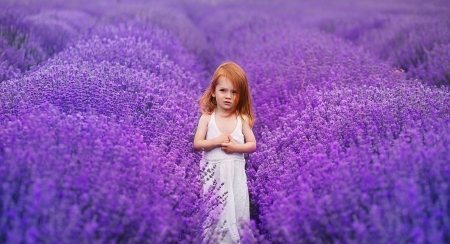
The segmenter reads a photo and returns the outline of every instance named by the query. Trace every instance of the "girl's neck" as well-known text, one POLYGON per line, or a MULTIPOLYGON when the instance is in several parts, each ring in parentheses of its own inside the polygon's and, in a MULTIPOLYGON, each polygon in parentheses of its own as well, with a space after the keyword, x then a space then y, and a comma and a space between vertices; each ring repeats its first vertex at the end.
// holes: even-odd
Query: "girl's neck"
POLYGON ((215 113, 222 117, 229 117, 233 112, 234 114, 234 112, 223 110, 217 107, 215 109, 215 113))

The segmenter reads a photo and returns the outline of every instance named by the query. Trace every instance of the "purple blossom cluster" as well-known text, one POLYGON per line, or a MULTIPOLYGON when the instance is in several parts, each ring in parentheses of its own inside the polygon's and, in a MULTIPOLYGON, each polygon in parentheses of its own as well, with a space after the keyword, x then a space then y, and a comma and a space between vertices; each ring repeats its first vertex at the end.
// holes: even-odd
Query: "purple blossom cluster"
POLYGON ((31 112, 10 121, 1 128, 1 155, 0 176, 2 180, 2 207, 0 240, 5 243, 36 243, 40 242, 91 243, 95 241, 154 242, 163 242, 169 240, 171 229, 163 228, 170 225, 177 229, 176 223, 170 221, 174 218, 168 199, 164 196, 165 190, 158 181, 158 166, 161 162, 159 154, 147 145, 133 127, 115 123, 107 116, 88 115, 81 113, 66 114, 50 104, 43 104, 31 112))
POLYGON ((261 221, 275 242, 295 243, 299 241, 320 243, 338 239, 344 242, 370 242, 375 239, 381 242, 427 242, 443 243, 448 240, 449 226, 441 223, 448 223, 448 208, 444 202, 448 202, 448 155, 449 106, 448 91, 427 90, 420 86, 403 86, 393 89, 362 86, 357 89, 338 89, 324 92, 312 90, 301 94, 306 97, 290 103, 294 107, 306 106, 299 112, 292 112, 280 118, 273 130, 265 128, 259 143, 261 150, 251 156, 251 164, 255 170, 253 192, 259 205, 261 221))
POLYGON ((385 2, 357 4, 349 0, 341 0, 333 4, 320 1, 263 1, 255 2, 217 1, 213 3, 177 1, 99 1, 90 5, 87 1, 60 3, 48 0, 38 5, 17 1, 0 14, 0 224, 0 242, 17 243, 55 242, 68 243, 201 243, 204 221, 211 206, 218 204, 212 192, 206 198, 201 196, 203 171, 199 168, 200 154, 192 149, 192 141, 199 116, 197 100, 205 89, 215 68, 224 60, 233 60, 243 67, 249 79, 256 119, 253 130, 257 140, 257 151, 249 155, 246 168, 251 199, 251 222, 243 226, 242 243, 450 243, 450 154, 449 27, 441 8, 447 6, 437 1, 422 9, 419 1, 409 4, 398 3, 389 5, 385 2))
MULTIPOLYGON (((190 144, 198 115, 195 98, 201 86, 194 78, 203 75, 194 58, 171 33, 159 27, 129 23, 125 25, 97 27, 91 37, 81 40, 50 58, 37 69, 20 78, 7 80, 2 83, 0 96, 2 135, 12 140, 2 140, 2 163, 5 182, 22 183, 16 179, 29 178, 29 185, 43 192, 33 200, 37 203, 43 202, 42 207, 33 209, 24 225, 15 226, 22 221, 21 216, 29 216, 20 208, 28 208, 27 198, 15 199, 14 204, 5 205, 4 212, 23 213, 9 217, 3 214, 1 238, 6 241, 28 242, 60 240, 64 242, 85 243, 114 241, 159 243, 183 241, 187 243, 200 241, 201 235, 201 220, 206 214, 200 197, 201 185, 198 175, 199 154, 193 153, 190 144), (52 216, 44 209, 50 206, 60 213, 74 210, 78 216, 67 230, 50 229, 55 221, 62 221, 67 217, 58 215, 52 216), (23 168, 34 167, 37 160, 53 173, 26 174, 19 170, 15 175, 9 176, 20 160, 23 168), (33 125, 25 136, 22 129, 10 131, 9 127, 26 122, 33 125), (53 203, 53 195, 65 193, 76 196, 53 203), (59 183, 52 183, 48 191, 35 182, 53 180, 59 183), (114 35, 114 31, 121 28, 127 29, 120 36, 114 35), (40 145, 41 140, 48 142, 38 147, 28 145, 29 141, 40 145), (71 160, 77 165, 77 172, 69 168, 71 160), (59 119, 66 126, 62 129, 57 126, 59 119), (65 150, 53 151, 48 148, 61 147, 65 150), (70 120, 73 116, 88 119, 70 120), (51 159, 36 156, 43 153, 51 159), (12 149, 23 150, 22 155, 12 149), (35 122, 34 117, 44 118, 35 122), (118 205, 116 199, 124 199, 118 205), (40 198, 51 198, 47 202, 40 198), (125 208, 136 203, 133 208, 125 208), (88 212, 86 205, 92 208, 88 212), (46 239, 49 234, 53 239, 46 239), (88 235, 80 234, 87 231, 88 235)), ((20 187, 4 185, 5 197, 20 194, 20 187)))
POLYGON ((363 50, 334 37, 303 30, 282 20, 261 15, 222 9, 212 14, 214 20, 201 20, 216 45, 216 50, 224 50, 224 56, 242 63, 250 78, 258 121, 255 127, 258 144, 258 151, 250 155, 247 172, 249 176, 255 218, 259 223, 259 230, 266 235, 266 240, 276 243, 326 243, 336 241, 347 243, 388 243, 421 242, 442 243, 449 241, 448 188, 448 135, 450 118, 449 93, 447 88, 437 89, 406 80, 403 73, 383 64, 363 50), (220 20, 227 20, 227 29, 214 30, 220 20))
POLYGON ((401 10, 380 11, 376 8, 388 8, 392 3, 383 1, 378 2, 368 3, 368 6, 378 10, 375 11, 367 9, 356 13, 346 13, 346 16, 338 16, 322 18, 321 20, 316 22, 314 28, 317 28, 325 32, 333 34, 364 48, 373 53, 379 58, 386 61, 394 67, 406 71, 409 78, 418 78, 424 83, 441 86, 450 84, 450 80, 444 75, 449 72, 442 69, 439 61, 448 59, 448 55, 440 51, 450 44, 450 19, 447 13, 449 5, 445 6, 443 3, 435 4, 425 7, 420 5, 420 3, 401 10), (436 75, 426 75, 421 72, 424 66, 429 67, 430 73, 443 72, 436 75), (435 55, 429 55, 430 52, 435 55))
POLYGON ((17 78, 21 77, 23 73, 35 67, 56 53, 61 51, 67 46, 76 42, 79 35, 94 25, 95 19, 86 13, 74 10, 49 10, 38 13, 32 13, 25 11, 21 12, 17 10, 6 9, 1 12, 0 30, 1 34, 0 41, 1 54, 0 61, 0 67, 2 67, 0 74, 0 82, 13 78, 17 78))

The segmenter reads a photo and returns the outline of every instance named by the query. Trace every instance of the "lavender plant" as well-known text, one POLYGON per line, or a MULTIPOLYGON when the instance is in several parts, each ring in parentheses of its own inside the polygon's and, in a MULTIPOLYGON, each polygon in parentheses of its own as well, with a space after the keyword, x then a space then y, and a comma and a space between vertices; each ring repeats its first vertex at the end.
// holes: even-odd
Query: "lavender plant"
MULTIPOLYGON (((422 82, 432 85, 447 85, 441 81, 434 78, 419 75, 415 70, 424 63, 436 61, 428 60, 430 58, 426 53, 433 52, 434 48, 450 43, 449 34, 450 29, 449 20, 445 11, 449 7, 441 6, 439 9, 432 5, 426 8, 416 10, 413 4, 413 9, 406 9, 402 12, 393 12, 368 11, 356 15, 349 13, 348 16, 328 17, 328 19, 318 21, 318 28, 328 33, 332 33, 357 45, 359 45, 372 52, 381 59, 386 61, 395 68, 407 71, 410 78, 420 78, 422 82), (432 13, 433 17, 429 17, 432 13)), ((436 53, 433 58, 438 59, 445 59, 445 55, 439 58, 436 53)), ((377 5, 375 2, 370 5, 377 5)), ((438 67, 437 70, 441 71, 438 67)))
POLYGON ((162 159, 157 150, 149 147, 133 127, 117 124, 105 116, 90 115, 81 113, 67 114, 52 106, 44 104, 36 107, 34 111, 27 111, 7 123, 1 130, 1 186, 2 206, 0 239, 4 242, 49 242, 82 243, 105 242, 115 240, 129 242, 149 241, 154 242, 169 242, 178 238, 173 232, 176 228, 175 218, 164 192, 163 184, 157 180, 158 168, 162 159), (174 229, 167 229, 170 224, 174 229))
MULTIPOLYGON (((352 90, 348 89, 325 92, 310 91, 301 95, 308 97, 301 100, 312 102, 299 114, 293 111, 280 120, 276 130, 265 129, 260 140, 262 150, 251 157, 251 165, 258 165, 253 187, 254 195, 260 202, 260 217, 263 221, 271 224, 267 228, 275 242, 327 242, 331 240, 340 240, 344 242, 357 242, 378 239, 382 242, 393 240, 404 242, 418 240, 416 235, 420 232, 422 240, 444 242, 448 239, 446 225, 426 225, 419 224, 424 217, 431 222, 448 222, 448 215, 420 215, 425 211, 449 212, 445 205, 435 205, 436 197, 440 197, 427 190, 428 184, 436 185, 447 184, 447 137, 434 136, 443 131, 447 131, 449 118, 448 91, 405 86, 394 89, 368 87, 352 90), (403 196, 403 191, 410 191, 409 185, 398 185, 405 177, 411 185, 418 187, 414 196, 403 196), (375 228, 374 217, 368 215, 373 205, 384 214, 375 218, 381 223, 375 228), (427 172, 429 167, 437 168, 431 177, 427 172), (422 200, 411 200, 420 195, 422 200), (402 149, 394 149, 397 145, 401 145, 402 149), (311 220, 317 214, 316 222, 311 220), (403 221, 404 217, 412 221, 403 221), (290 216, 287 221, 283 216, 290 216), (408 154, 401 154, 407 150, 408 154), (395 199, 391 197, 401 195, 395 199)), ((444 192, 448 191, 445 185, 440 191, 444 192)), ((298 105, 295 101, 288 105, 298 105)))
POLYGON ((203 223, 210 209, 219 203, 213 188, 207 197, 201 197, 200 154, 192 150, 192 138, 199 115, 196 101, 208 81, 208 73, 225 59, 240 63, 248 75, 257 119, 254 130, 259 150, 250 155, 247 165, 253 220, 242 228, 242 243, 405 243, 445 243, 450 241, 449 174, 450 95, 447 86, 448 26, 443 14, 444 3, 433 2, 420 9, 418 0, 412 4, 360 3, 344 0, 335 3, 332 10, 323 8, 325 2, 253 2, 219 1, 215 3, 174 1, 139 1, 119 2, 99 1, 91 5, 85 1, 60 3, 48 0, 38 6, 17 1, 1 15, 0 62, 0 139, 0 242, 52 242, 77 243, 116 242, 139 243, 198 243, 202 241, 203 223), (424 84, 410 78, 419 78, 424 84))
POLYGON ((54 54, 64 49, 66 46, 75 42, 80 34, 92 27, 95 21, 91 16, 85 13, 76 11, 49 11, 27 16, 24 12, 9 10, 3 10, 0 14, 2 19, 0 23, 0 30, 1 36, 0 43, 2 51, 1 64, 5 67, 0 75, 0 81, 20 77, 20 74, 31 69, 46 60, 54 54))
POLYGON ((450 66, 449 62, 450 58, 450 44, 446 44, 444 45, 437 46, 431 51, 426 51, 426 56, 425 61, 417 67, 410 70, 411 76, 419 78, 419 79, 429 81, 429 83, 435 85, 439 86, 446 85, 450 84, 450 66))
MULTIPOLYGON (((132 234, 125 239, 135 242, 140 240, 162 242, 183 241, 188 243, 200 239, 199 232, 202 209, 201 200, 198 195, 201 186, 197 176, 198 165, 191 165, 191 161, 199 161, 199 155, 193 154, 191 148, 185 146, 189 143, 189 137, 180 139, 180 134, 185 135, 193 134, 194 125, 197 116, 194 96, 190 95, 199 89, 190 76, 189 71, 185 71, 163 54, 163 50, 158 50, 150 43, 164 43, 153 38, 142 42, 139 35, 127 38, 101 39, 95 36, 90 40, 80 42, 76 48, 71 48, 52 59, 38 70, 21 79, 7 81, 2 87, 2 122, 7 124, 22 113, 26 113, 43 104, 49 102, 66 114, 93 114, 97 116, 106 116, 114 123, 130 126, 142 137, 147 146, 157 147, 165 161, 154 175, 149 176, 148 180, 157 181, 160 187, 152 190, 162 194, 161 202, 167 202, 169 207, 159 207, 150 201, 146 202, 145 208, 151 208, 166 216, 178 216, 170 221, 177 221, 183 229, 177 229, 177 224, 162 224, 156 228, 163 228, 161 239, 156 239, 158 231, 152 232, 153 237, 141 240, 138 234, 132 234), (115 50, 128 46, 128 55, 120 55, 115 50), (168 133, 173 137, 167 137, 168 133), (178 110, 177 114, 172 113, 178 110)), ((175 46, 178 42, 174 41, 175 45, 165 45, 165 52, 175 54, 183 60, 182 54, 177 54, 175 50, 183 50, 179 46, 175 46)), ((105 228, 106 235, 98 237, 98 241, 118 238, 105 228)), ((141 225, 147 236, 150 230, 145 223, 152 220, 148 219, 144 219, 135 225, 141 225)), ((5 234, 5 239, 12 240, 13 236, 5 234)), ((168 35, 163 31, 155 30, 162 35, 168 35)), ((187 53, 184 60, 191 58, 187 53)), ((134 216, 139 216, 143 214, 136 212, 134 216)), ((111 170, 104 168, 106 174, 111 170)), ((91 242, 87 239, 80 242, 91 242)))
MULTIPOLYGON (((428 88, 405 80, 403 74, 383 65, 360 50, 338 40, 312 32, 299 31, 288 24, 262 16, 220 11, 226 17, 214 18, 210 26, 203 27, 211 32, 221 19, 233 19, 226 30, 222 29, 211 35, 217 37, 216 50, 224 50, 223 54, 226 58, 241 61, 251 79, 258 121, 256 127, 259 151, 251 155, 248 170, 253 201, 257 208, 260 228, 270 241, 277 243, 325 243, 334 241, 347 242, 388 242, 393 239, 399 242, 429 241, 446 242, 448 226, 426 225, 418 224, 425 217, 414 209, 426 209, 441 212, 449 212, 444 205, 436 205, 425 200, 418 201, 402 213, 396 213, 404 207, 409 197, 401 193, 408 189, 405 181, 421 189, 427 187, 419 176, 427 165, 443 157, 447 139, 441 138, 428 142, 418 139, 436 134, 439 129, 446 131, 449 118, 448 90, 428 88), (408 147, 411 141, 414 134, 414 151, 435 146, 439 149, 422 161, 420 152, 407 157, 408 161, 400 163, 397 159, 399 152, 391 148, 398 144, 408 147), (411 164, 418 164, 414 175, 403 176, 411 164), (374 163, 379 167, 389 167, 381 171, 373 169, 374 163), (395 191, 396 199, 391 201, 389 191, 395 191), (413 222, 403 222, 404 216, 410 216, 413 222), (377 211, 369 215, 371 208, 377 211), (381 173, 390 175, 385 179, 381 173), (392 209, 392 204, 400 207, 392 209), (385 221, 392 225, 382 225, 385 221)), ((448 172, 444 163, 437 164, 439 174, 427 178, 433 185, 446 184, 444 179, 448 172)), ((426 215, 431 223, 448 223, 448 217, 440 215, 426 215)), ((425 199, 433 198, 433 194, 425 190, 413 190, 425 199)), ((440 191, 447 192, 447 187, 443 186, 440 191)))
MULTIPOLYGON (((200 76, 195 79, 205 79, 204 74, 203 66, 197 62, 195 55, 185 47, 175 34, 152 23, 140 21, 128 21, 128 22, 115 25, 111 24, 98 27, 92 31, 94 38, 112 40, 123 38, 133 38, 137 40, 133 41, 139 43, 136 45, 146 45, 146 50, 142 50, 145 54, 150 50, 154 50, 161 53, 160 56, 167 56, 167 58, 182 68, 186 73, 189 72, 193 76, 200 76)), ((128 43, 130 51, 138 53, 138 47, 132 47, 133 43, 128 43)), ((133 53, 125 54, 125 57, 117 57, 119 58, 132 57, 133 53)), ((140 63, 136 62, 133 67, 135 70, 140 63)), ((123 55, 123 54, 117 52, 116 56, 123 55)), ((147 62, 149 61, 140 59, 141 62, 147 62)), ((106 54, 105 57, 97 57, 103 59, 107 58, 106 54)), ((110 49, 109 52, 111 52, 116 49, 110 49)), ((142 67, 139 69, 146 69, 146 67, 142 67)), ((90 51, 86 48, 83 48, 87 51, 90 51)))
POLYGON ((0 27, 0 47, 1 53, 0 60, 2 67, 0 75, 0 82, 12 78, 17 78, 21 76, 21 73, 38 64, 44 58, 45 54, 37 41, 30 34, 30 28, 25 21, 23 16, 24 15, 17 11, 7 10, 3 10, 0 14, 1 18, 0 27))

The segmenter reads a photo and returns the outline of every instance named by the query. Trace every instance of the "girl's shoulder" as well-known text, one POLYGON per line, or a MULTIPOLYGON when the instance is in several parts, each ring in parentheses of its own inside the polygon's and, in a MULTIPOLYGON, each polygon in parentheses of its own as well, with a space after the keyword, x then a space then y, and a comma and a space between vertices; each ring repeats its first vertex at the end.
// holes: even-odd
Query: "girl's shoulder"
POLYGON ((208 124, 210 122, 211 118, 211 114, 202 114, 199 120, 199 123, 204 123, 208 124))
POLYGON ((244 123, 248 124, 249 122, 249 117, 247 115, 243 114, 240 115, 242 123, 244 124, 244 123))
POLYGON ((252 129, 254 124, 254 120, 249 116, 245 114, 241 114, 240 117, 241 117, 241 121, 243 128, 245 127, 250 129, 251 131, 252 129))

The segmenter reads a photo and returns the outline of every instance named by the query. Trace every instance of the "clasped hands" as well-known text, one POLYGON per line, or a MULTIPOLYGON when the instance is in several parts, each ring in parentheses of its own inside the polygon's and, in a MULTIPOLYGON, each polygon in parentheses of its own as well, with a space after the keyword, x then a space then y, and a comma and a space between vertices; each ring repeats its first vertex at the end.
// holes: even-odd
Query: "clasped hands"
POLYGON ((231 135, 225 134, 221 134, 218 138, 217 136, 218 141, 220 144, 221 148, 224 152, 228 154, 237 152, 236 151, 237 147, 238 144, 235 141, 231 135))

